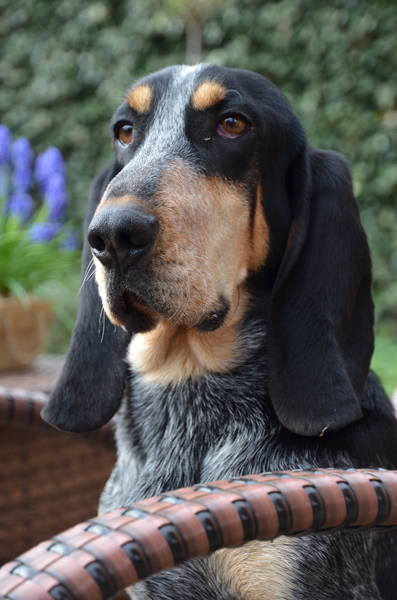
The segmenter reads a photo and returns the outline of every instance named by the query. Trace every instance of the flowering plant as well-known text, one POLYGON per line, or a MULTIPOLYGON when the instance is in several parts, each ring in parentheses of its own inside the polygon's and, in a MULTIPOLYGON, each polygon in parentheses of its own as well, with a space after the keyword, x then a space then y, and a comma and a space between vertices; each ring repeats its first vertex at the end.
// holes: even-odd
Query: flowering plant
POLYGON ((77 244, 77 239, 71 228, 64 222, 67 203, 67 194, 65 182, 65 163, 59 150, 53 146, 49 148, 35 160, 32 149, 27 139, 20 138, 13 142, 10 132, 6 126, 0 124, 0 295, 13 295, 23 299, 31 292, 37 293, 42 283, 52 280, 63 280, 68 273, 76 264, 77 254, 74 250, 77 244))

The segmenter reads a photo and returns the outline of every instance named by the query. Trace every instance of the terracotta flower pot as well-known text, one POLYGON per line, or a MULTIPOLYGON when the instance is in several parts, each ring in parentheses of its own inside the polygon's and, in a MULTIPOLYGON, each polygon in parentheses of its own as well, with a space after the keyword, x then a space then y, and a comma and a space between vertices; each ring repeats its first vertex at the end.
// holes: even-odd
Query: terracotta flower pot
POLYGON ((22 303, 19 299, 12 297, 0 297, 0 371, 29 367, 43 347, 51 318, 51 310, 46 302, 31 297, 27 302, 22 303))

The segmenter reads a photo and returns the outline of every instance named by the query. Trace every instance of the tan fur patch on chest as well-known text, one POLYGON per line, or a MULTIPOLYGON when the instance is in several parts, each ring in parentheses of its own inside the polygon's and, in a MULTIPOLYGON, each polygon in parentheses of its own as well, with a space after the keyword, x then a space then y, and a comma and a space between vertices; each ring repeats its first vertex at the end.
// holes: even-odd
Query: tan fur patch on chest
POLYGON ((208 559, 210 567, 221 580, 226 583, 232 594, 243 600, 287 600, 291 598, 297 558, 297 541, 290 538, 281 537, 271 542, 254 541, 235 549, 223 549, 216 552, 208 559))
POLYGON ((186 379, 196 377, 207 372, 227 372, 239 362, 242 354, 238 326, 247 308, 248 298, 244 292, 236 293, 236 305, 231 315, 221 327, 213 332, 205 333, 199 332, 193 328, 180 327, 162 318, 156 328, 148 333, 135 335, 130 345, 128 353, 128 360, 135 371, 139 372, 146 382, 157 383, 162 385, 177 384, 186 379))

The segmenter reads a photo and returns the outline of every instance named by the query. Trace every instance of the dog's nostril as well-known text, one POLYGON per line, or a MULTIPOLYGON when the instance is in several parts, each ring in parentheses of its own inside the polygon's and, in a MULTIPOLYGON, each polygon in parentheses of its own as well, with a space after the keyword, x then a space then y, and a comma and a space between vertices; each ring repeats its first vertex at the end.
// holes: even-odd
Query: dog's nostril
POLYGON ((105 252, 106 248, 106 246, 105 242, 101 236, 93 234, 94 235, 89 236, 89 243, 92 248, 92 249, 96 250, 100 252, 105 252))
POLYGON ((116 227, 114 227, 111 233, 111 238, 114 246, 117 253, 126 253, 133 254, 138 251, 141 252, 149 250, 156 238, 159 224, 157 218, 152 215, 138 211, 134 211, 125 214, 121 214, 116 227))
POLYGON ((134 236, 127 233, 121 233, 118 238, 118 242, 119 246, 127 251, 130 250, 135 250, 144 247, 147 243, 145 240, 137 238, 137 236, 134 236))

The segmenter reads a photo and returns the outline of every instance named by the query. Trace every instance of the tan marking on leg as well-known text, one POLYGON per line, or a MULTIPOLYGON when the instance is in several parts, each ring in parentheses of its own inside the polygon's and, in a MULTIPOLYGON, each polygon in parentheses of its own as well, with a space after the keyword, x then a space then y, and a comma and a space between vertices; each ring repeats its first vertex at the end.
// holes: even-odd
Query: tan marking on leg
POLYGON ((260 183, 257 188, 257 193, 252 235, 252 246, 253 250, 249 268, 250 272, 254 272, 264 265, 268 256, 270 245, 270 231, 263 212, 262 195, 262 188, 260 183))
POLYGON ((199 86, 192 95, 191 103, 194 109, 199 110, 204 110, 212 107, 218 104, 225 99, 227 90, 220 84, 214 81, 206 81, 199 86))
POLYGON ((233 595, 244 600, 286 600, 292 596, 294 575, 296 570, 297 548, 297 541, 286 537, 281 537, 271 542, 254 541, 236 549, 223 549, 216 552, 208 558, 209 566, 220 579, 225 582, 233 595))
POLYGON ((137 334, 131 342, 128 353, 128 359, 133 368, 143 376, 144 381, 164 385, 172 384, 176 385, 189 377, 193 378, 207 372, 227 372, 238 363, 241 358, 241 346, 239 337, 238 326, 247 308, 248 300, 248 293, 236 291, 236 296, 231 311, 231 315, 220 328, 212 332, 204 333, 191 328, 178 326, 162 318, 154 330, 146 334, 137 334))
POLYGON ((152 105, 153 99, 153 91, 151 87, 147 84, 143 84, 135 88, 130 91, 127 97, 127 101, 130 107, 136 112, 140 114, 148 113, 152 105))

